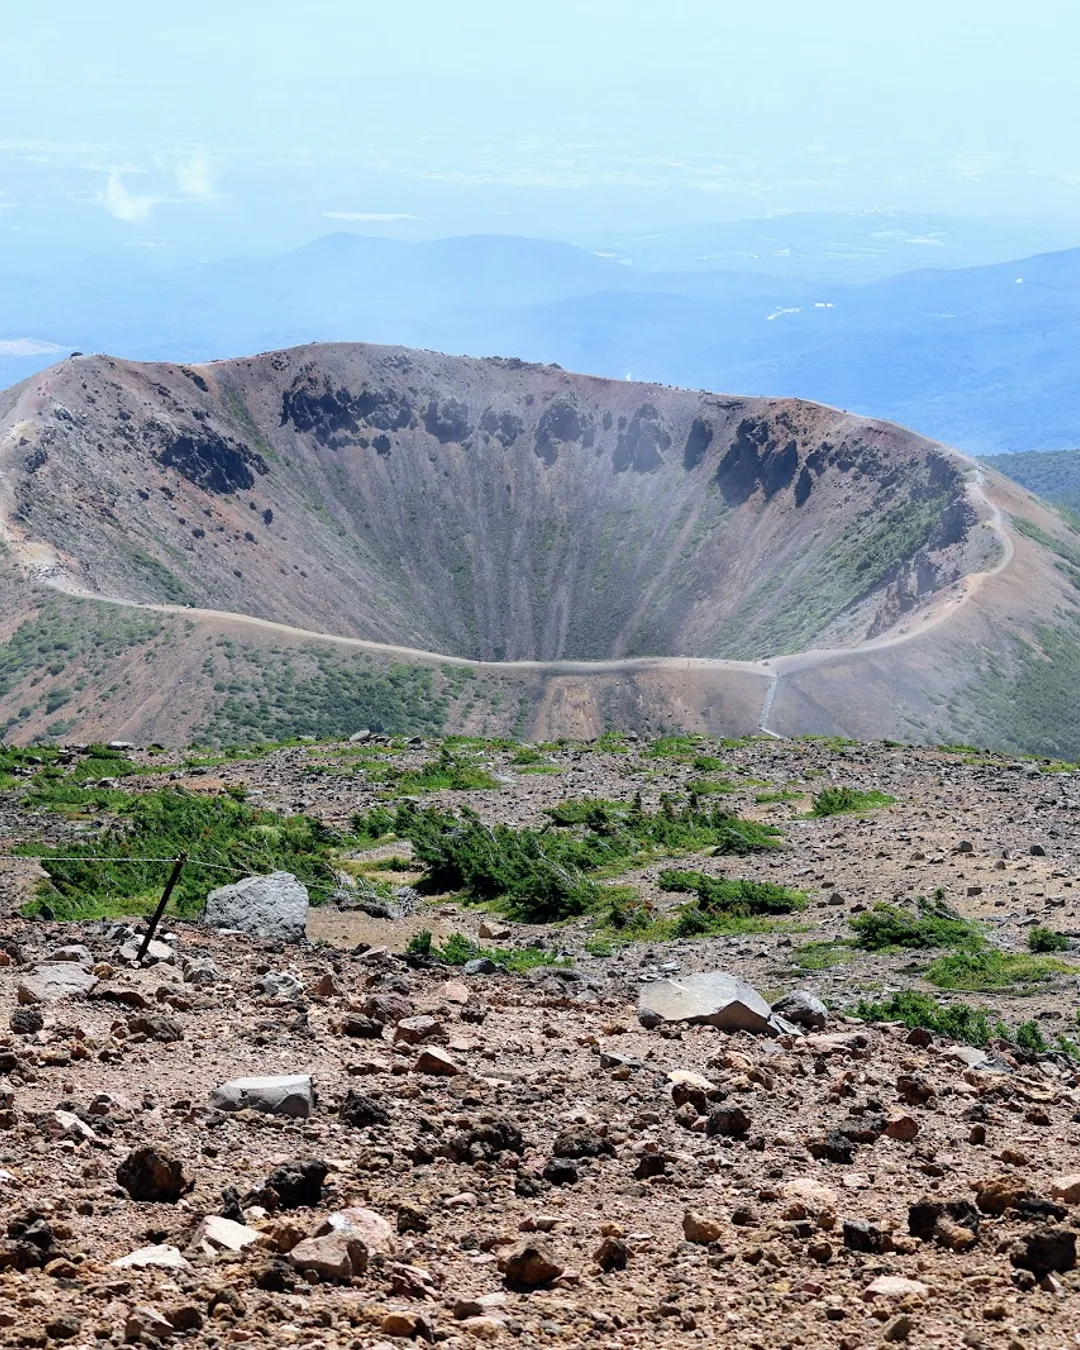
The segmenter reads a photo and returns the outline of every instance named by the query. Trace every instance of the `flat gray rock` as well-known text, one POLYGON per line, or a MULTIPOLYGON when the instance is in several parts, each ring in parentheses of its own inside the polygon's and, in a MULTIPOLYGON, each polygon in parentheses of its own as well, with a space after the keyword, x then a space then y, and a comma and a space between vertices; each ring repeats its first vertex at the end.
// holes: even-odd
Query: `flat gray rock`
POLYGON ((244 1109, 252 1109, 275 1115, 307 1119, 314 1111, 314 1093, 311 1075, 285 1075, 287 1076, 242 1078, 230 1081, 214 1089, 209 1096, 212 1109, 228 1112, 244 1109))
POLYGON ((250 877, 213 891, 208 896, 204 920, 210 926, 221 929, 239 930, 260 938, 299 941, 305 937, 309 903, 308 890, 291 874, 281 870, 267 875, 250 877))
POLYGON ((24 1004, 56 1001, 66 998, 84 998, 96 988, 98 981, 91 973, 73 961, 61 961, 54 964, 41 965, 20 979, 17 990, 18 1002, 24 1004))
POLYGON ((777 1028, 770 1005, 755 989, 726 972, 707 972, 653 981, 640 989, 638 1015, 642 1024, 649 1027, 669 1023, 709 1024, 728 1031, 746 1030, 757 1033, 774 1033, 777 1028))

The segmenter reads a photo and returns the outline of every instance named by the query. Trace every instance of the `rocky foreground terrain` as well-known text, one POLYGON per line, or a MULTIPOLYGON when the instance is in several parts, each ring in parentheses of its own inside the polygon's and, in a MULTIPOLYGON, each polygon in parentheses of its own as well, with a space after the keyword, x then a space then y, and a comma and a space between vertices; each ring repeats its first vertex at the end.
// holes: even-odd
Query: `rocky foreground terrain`
MULTIPOLYGON (((750 856, 679 859, 709 875, 767 880, 804 891, 808 908, 753 933, 601 944, 592 914, 559 926, 512 923, 446 895, 424 896, 407 918, 379 919, 347 894, 309 914, 306 941, 268 940, 169 917, 143 968, 132 960, 140 920, 52 921, 18 916, 35 864, 7 863, 8 914, 0 931, 0 1336, 4 1343, 379 1346, 418 1342, 622 1347, 714 1343, 779 1350, 790 1346, 1064 1347, 1076 1343, 1080 1201, 1080 1081, 1068 1037, 1079 995, 1067 937, 1080 923, 1075 910, 1077 772, 1065 766, 938 750, 759 740, 694 747, 725 757, 730 811, 780 828, 780 847, 750 856), (937 952, 844 949, 843 963, 824 965, 809 954, 852 938, 852 922, 884 900, 913 915, 916 897, 937 891, 1005 957, 1022 955, 1034 925, 1065 935, 1053 977, 960 994, 926 978, 937 952), (922 1026, 853 1017, 856 1002, 909 989, 929 995, 944 1009, 977 1004, 1000 1021, 981 1047, 922 1026), (648 1012, 694 975, 718 970, 747 981, 748 1032, 648 1012), (520 953, 538 947, 565 963, 518 971, 484 958, 459 966, 403 949, 422 927, 520 953), (896 799, 865 813, 812 817, 811 802, 829 785, 896 799), (784 1017, 765 1027, 753 1012, 763 994, 784 1017)), ((442 808, 470 806, 488 823, 540 824, 544 809, 567 799, 642 797, 645 810, 688 789, 694 765, 643 743, 547 747, 548 773, 526 775, 509 746, 474 749, 497 787, 427 797, 442 808)), ((168 756, 164 774, 122 776, 126 790, 239 795, 336 826, 388 796, 386 783, 365 772, 338 773, 355 747, 306 745, 207 766, 168 756)), ((33 837, 59 851, 107 827, 108 809, 52 812, 15 785, 4 792, 4 853, 33 837)), ((670 859, 653 858, 616 878, 662 910, 677 901, 657 881, 670 859)), ((393 842, 351 857, 359 865, 396 856, 407 888, 423 879, 393 842)), ((400 770, 430 761, 432 745, 397 746, 400 770)), ((162 768, 162 757, 129 752, 134 763, 162 768)))

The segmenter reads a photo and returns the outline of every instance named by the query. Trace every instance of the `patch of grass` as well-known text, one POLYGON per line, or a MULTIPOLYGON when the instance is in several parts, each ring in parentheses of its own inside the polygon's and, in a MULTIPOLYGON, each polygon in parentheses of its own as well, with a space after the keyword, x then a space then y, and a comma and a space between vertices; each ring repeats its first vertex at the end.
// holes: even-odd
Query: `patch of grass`
POLYGON ((427 762, 417 769, 399 771, 391 768, 380 771, 376 781, 386 782, 395 795, 406 795, 446 790, 472 791, 497 789, 501 786, 491 774, 468 760, 456 755, 444 745, 438 758, 427 762))
POLYGON ((345 736, 362 729, 389 734, 437 735, 444 726, 449 705, 444 678, 426 666, 381 665, 365 654, 350 655, 310 643, 299 649, 262 649, 231 642, 221 648, 230 665, 227 679, 219 682, 222 700, 193 734, 200 743, 215 746, 230 746, 256 741, 282 741, 308 735, 322 741, 345 736))
POLYGON ((686 783, 686 789, 692 797, 699 797, 711 795, 724 795, 731 794, 737 791, 737 787, 727 779, 706 779, 701 778, 691 780, 686 783))
POLYGON ((1024 953, 1006 953, 994 948, 980 951, 960 951, 938 958, 925 972, 926 980, 938 988, 968 992, 991 992, 1012 988, 1027 989, 1052 982, 1056 975, 1075 972, 1075 967, 1055 958, 1024 953))
POLYGON ((1051 1048, 1046 1040, 1037 1022, 1029 1020, 1018 1025, 1015 1034, 1016 1044, 1021 1048, 1033 1053, 1047 1053, 1051 1048))
POLYGON ((947 904, 939 893, 932 900, 918 897, 915 916, 891 904, 880 903, 849 921, 856 935, 855 944, 864 950, 877 951, 948 949, 978 950, 986 941, 979 926, 958 916, 947 904))
POLYGON ((610 731, 606 731, 589 747, 596 751, 622 754, 629 753, 631 747, 620 734, 610 731))
POLYGON ((867 791, 846 787, 828 788, 815 795, 810 814, 815 817, 827 817, 839 814, 865 812, 894 804, 896 799, 889 795, 878 791, 867 791))
POLYGON ((699 737, 687 734, 662 735, 653 740, 644 752, 644 758, 669 758, 682 761, 687 760, 697 753, 701 742, 699 737))
POLYGON ((560 957, 540 947, 532 947, 517 949, 485 948, 466 935, 456 932, 451 933, 441 947, 435 944, 430 930, 421 930, 408 941, 407 950, 412 953, 432 957, 454 966, 463 966, 470 960, 487 958, 511 972, 520 972, 542 966, 567 967, 573 965, 570 957, 560 957))
MULTIPOLYGON (((314 904, 326 900, 336 888, 335 857, 338 848, 357 842, 307 816, 283 817, 272 811, 256 808, 227 794, 211 797, 171 789, 134 795, 115 790, 83 788, 76 779, 52 783, 33 796, 38 804, 61 810, 89 806, 96 812, 108 810, 116 820, 87 841, 64 845, 64 852, 76 861, 42 863, 50 878, 27 912, 35 912, 46 902, 59 919, 82 918, 147 912, 157 902, 171 864, 126 861, 141 858, 172 858, 182 851, 188 851, 194 861, 185 868, 173 896, 172 912, 183 915, 197 914, 209 890, 247 875, 279 870, 293 872, 307 887, 314 904)), ((43 858, 56 850, 38 842, 21 845, 19 853, 43 858)))
POLYGON ((425 883, 429 890, 462 892, 473 902, 496 904, 513 917, 532 922, 553 922, 594 910, 603 897, 599 881, 651 856, 712 849, 715 854, 745 855, 777 846, 780 831, 718 811, 690 807, 677 811, 669 801, 650 814, 637 802, 567 801, 549 810, 551 824, 539 829, 484 824, 476 814, 465 809, 458 814, 403 805, 395 816, 394 833, 411 840, 418 863, 426 869, 425 883))
POLYGON ((1069 940, 1066 936, 1048 928, 1037 926, 1029 931, 1027 943, 1030 952, 1041 954, 1067 951, 1070 946, 1069 940))
POLYGON ((807 794, 798 791, 787 789, 759 793, 755 797, 755 803, 760 804, 771 804, 797 800, 807 794))
POLYGON ((534 746, 524 745, 517 749, 511 758, 511 763, 515 765, 543 764, 548 762, 547 756, 534 746))
POLYGON ((131 562, 142 579, 155 593, 154 598, 181 605, 193 602, 195 598, 189 587, 173 574, 170 569, 157 559, 142 550, 135 550, 131 555, 131 562))
POLYGON ((806 907, 806 897, 802 893, 771 883, 712 877, 697 871, 666 869, 659 874, 659 884, 665 891, 694 893, 697 897, 697 907, 707 915, 725 914, 742 917, 793 913, 806 907))
POLYGON ((820 971, 851 962, 857 955, 854 945, 843 939, 813 941, 796 948, 793 953, 793 962, 805 971, 820 971))
POLYGON ((892 994, 888 999, 876 1002, 862 999, 849 1011, 866 1022, 899 1022, 913 1029, 922 1027, 946 1038, 982 1048, 987 1046, 993 1038, 1010 1039, 1008 1028, 992 1011, 962 1003, 944 1004, 930 994, 909 990, 892 994))
POLYGON ((1059 609, 1056 623, 1034 625, 1029 639, 1014 636, 1007 655, 988 655, 975 672, 964 694, 964 713, 984 740, 1000 751, 1033 752, 1051 761, 1069 762, 1076 758, 1076 748, 1080 741, 1080 704, 1075 695, 1080 676, 1080 611, 1059 609))

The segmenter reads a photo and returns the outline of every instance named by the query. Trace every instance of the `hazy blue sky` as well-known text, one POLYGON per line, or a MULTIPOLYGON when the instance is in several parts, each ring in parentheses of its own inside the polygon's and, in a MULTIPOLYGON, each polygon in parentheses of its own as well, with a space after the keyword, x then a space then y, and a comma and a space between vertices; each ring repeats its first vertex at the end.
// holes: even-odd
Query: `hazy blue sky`
POLYGON ((1075 0, 917 0, 886 7, 859 0, 544 0, 543 4, 498 0, 192 0, 166 5, 156 0, 36 0, 34 6, 7 4, 0 41, 0 269, 129 244, 183 256, 285 246, 340 226, 429 235, 481 228, 570 235, 586 229, 737 218, 780 210, 893 209, 1080 219, 1080 9, 1075 0))

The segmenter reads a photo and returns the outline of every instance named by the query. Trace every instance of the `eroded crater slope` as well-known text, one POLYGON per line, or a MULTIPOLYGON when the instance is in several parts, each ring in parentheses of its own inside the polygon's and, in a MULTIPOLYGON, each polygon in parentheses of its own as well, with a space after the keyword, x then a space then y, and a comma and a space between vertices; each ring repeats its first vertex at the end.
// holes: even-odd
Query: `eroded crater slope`
POLYGON ((99 357, 71 359, 12 391, 0 422, 3 510, 15 550, 87 593, 235 611, 302 627, 483 660, 607 659, 645 655, 756 658, 814 647, 852 646, 881 634, 967 573, 987 568, 1000 542, 979 523, 965 486, 966 462, 906 430, 794 400, 736 398, 591 378, 514 360, 477 360, 362 345, 312 346, 204 366, 144 365, 99 357))

